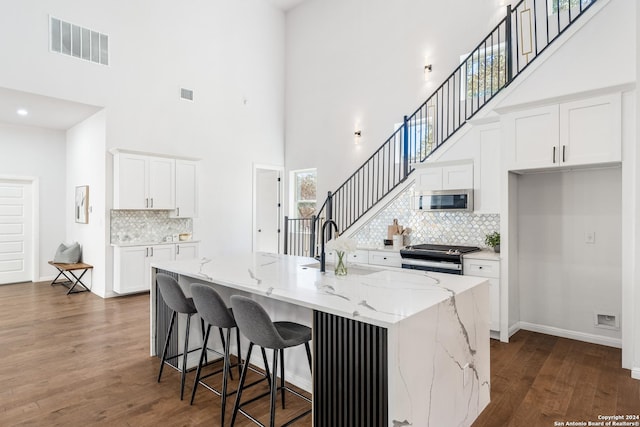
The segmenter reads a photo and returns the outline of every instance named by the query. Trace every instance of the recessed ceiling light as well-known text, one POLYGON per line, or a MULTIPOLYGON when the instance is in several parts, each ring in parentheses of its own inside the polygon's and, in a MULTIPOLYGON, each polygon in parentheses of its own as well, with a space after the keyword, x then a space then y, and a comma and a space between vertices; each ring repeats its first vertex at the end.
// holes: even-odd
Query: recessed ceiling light
POLYGON ((28 111, 25 109, 21 108, 16 111, 18 115, 24 116, 28 115, 28 111))

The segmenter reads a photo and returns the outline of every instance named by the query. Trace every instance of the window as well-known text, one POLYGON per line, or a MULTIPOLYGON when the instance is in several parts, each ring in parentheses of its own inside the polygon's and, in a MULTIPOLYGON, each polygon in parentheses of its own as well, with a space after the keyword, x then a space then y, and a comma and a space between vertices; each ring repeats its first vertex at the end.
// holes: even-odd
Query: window
POLYGON ((470 57, 469 54, 460 56, 460 62, 465 64, 462 69, 465 76, 463 83, 464 88, 460 91, 461 101, 477 98, 484 98, 489 99, 506 84, 506 60, 505 43, 500 43, 502 44, 489 46, 485 49, 477 49, 470 57))
POLYGON ((548 0, 548 11, 549 15, 556 14, 560 11, 560 12, 570 10, 580 10, 580 6, 583 9, 589 5, 593 0, 548 0))
MULTIPOLYGON (((407 146, 408 150, 407 155, 410 163, 420 162, 424 160, 429 153, 435 148, 435 141, 434 137, 435 133, 436 117, 435 105, 431 101, 426 107, 426 117, 409 120, 407 124, 408 127, 407 132, 408 142, 407 146)), ((404 132, 399 132, 399 139, 400 143, 394 144, 395 148, 395 163, 399 164, 402 160, 402 143, 404 136, 404 132)), ((394 132, 396 132, 402 127, 403 123, 397 123, 394 127, 394 132)))
POLYGON ((316 169, 306 169, 291 172, 292 193, 293 199, 291 216, 299 218, 308 218, 315 214, 317 209, 316 198, 316 169))

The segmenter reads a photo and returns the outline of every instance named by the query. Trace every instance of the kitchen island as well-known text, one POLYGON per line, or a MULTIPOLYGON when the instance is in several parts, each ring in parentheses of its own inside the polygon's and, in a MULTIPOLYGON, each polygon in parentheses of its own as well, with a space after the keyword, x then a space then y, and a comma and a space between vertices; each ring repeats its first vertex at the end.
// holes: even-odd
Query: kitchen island
MULTIPOLYGON (((159 262, 152 264, 151 311, 151 354, 156 355, 164 339, 168 314, 157 296, 154 273, 161 271, 172 273, 188 295, 190 282, 208 283, 216 288, 226 301, 233 294, 248 294, 265 306, 274 320, 291 320, 313 327, 313 379, 311 383, 303 349, 298 355, 294 349, 287 353, 287 377, 295 384, 313 392, 314 425, 419 426, 469 426, 489 402, 489 288, 485 278, 396 269, 381 269, 351 266, 348 276, 336 277, 332 272, 320 273, 316 259, 311 258, 261 253, 200 260, 159 262)), ((261 367, 261 360, 250 361, 261 367)), ((200 336, 195 329, 191 337, 200 336)))

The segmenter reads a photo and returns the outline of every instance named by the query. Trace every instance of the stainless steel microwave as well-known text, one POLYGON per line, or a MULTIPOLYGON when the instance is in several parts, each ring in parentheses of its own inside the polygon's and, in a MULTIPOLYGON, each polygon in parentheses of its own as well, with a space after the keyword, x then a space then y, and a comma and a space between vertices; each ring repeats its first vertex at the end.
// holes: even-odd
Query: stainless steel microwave
POLYGON ((464 190, 437 190, 416 192, 414 196, 414 209, 421 211, 473 211, 473 189, 468 189, 464 190))

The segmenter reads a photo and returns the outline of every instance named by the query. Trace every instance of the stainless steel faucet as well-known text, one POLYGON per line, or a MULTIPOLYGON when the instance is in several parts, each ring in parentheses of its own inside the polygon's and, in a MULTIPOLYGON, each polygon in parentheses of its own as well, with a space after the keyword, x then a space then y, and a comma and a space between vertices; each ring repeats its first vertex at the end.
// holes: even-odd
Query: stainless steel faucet
POLYGON ((326 258, 325 253, 326 226, 332 225, 336 233, 339 233, 338 227, 335 221, 331 219, 324 222, 322 227, 321 240, 321 248, 320 267, 320 271, 324 273, 325 271, 326 258))

